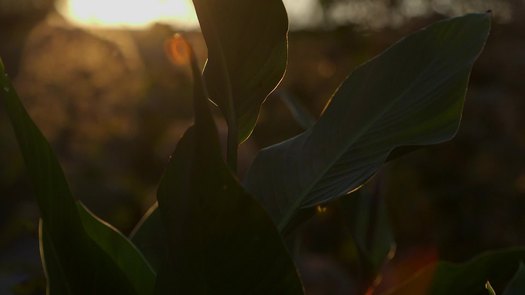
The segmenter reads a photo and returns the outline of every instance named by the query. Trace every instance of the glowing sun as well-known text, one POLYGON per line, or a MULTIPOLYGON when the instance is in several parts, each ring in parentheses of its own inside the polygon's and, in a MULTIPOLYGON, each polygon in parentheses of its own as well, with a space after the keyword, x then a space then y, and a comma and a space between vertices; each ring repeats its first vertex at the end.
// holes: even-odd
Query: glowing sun
POLYGON ((161 22, 176 25, 187 28, 194 27, 198 24, 197 18, 191 0, 66 0, 58 6, 58 10, 69 20, 78 25, 87 26, 110 27, 120 27, 143 28, 157 22, 161 22))

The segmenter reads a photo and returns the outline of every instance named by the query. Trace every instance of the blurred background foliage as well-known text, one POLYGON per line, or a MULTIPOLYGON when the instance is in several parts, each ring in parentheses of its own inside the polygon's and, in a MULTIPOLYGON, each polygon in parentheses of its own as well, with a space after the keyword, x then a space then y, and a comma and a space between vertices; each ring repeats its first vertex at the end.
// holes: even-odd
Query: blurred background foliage
MULTIPOLYGON (((279 89, 270 97, 262 110, 258 125, 251 139, 242 145, 240 157, 241 177, 258 149, 297 134, 302 131, 279 96, 290 95, 301 101, 314 116, 320 114, 327 100, 349 72, 403 36, 425 25, 448 16, 491 9, 496 20, 486 48, 474 68, 462 124, 456 139, 452 142, 417 151, 391 162, 364 190, 386 201, 388 214, 397 244, 396 256, 384 269, 379 289, 395 284, 423 266, 437 259, 463 261, 485 250, 525 244, 525 82, 525 18, 525 0, 320 0, 303 2, 311 7, 309 14, 303 15, 291 11, 290 53, 287 75, 279 89)), ((164 53, 164 41, 180 28, 160 23, 143 29, 91 28, 79 27, 67 22, 56 10, 54 0, 0 0, 0 54, 29 112, 57 151, 74 193, 98 215, 126 233, 130 231, 148 207, 154 202, 156 186, 169 155, 181 135, 191 123, 191 80, 185 65, 173 66, 164 53)), ((38 254, 37 231, 38 212, 14 137, 3 110, 0 116, 0 294, 41 294, 44 282, 38 254)), ((317 216, 301 229, 303 245, 300 250, 300 265, 309 294, 347 294, 356 288, 356 251, 347 228, 346 207, 338 203, 319 209, 317 216)), ((201 63, 205 60, 206 48, 199 32, 188 30, 185 35, 195 47, 201 63)), ((222 134, 225 124, 219 124, 222 134)))

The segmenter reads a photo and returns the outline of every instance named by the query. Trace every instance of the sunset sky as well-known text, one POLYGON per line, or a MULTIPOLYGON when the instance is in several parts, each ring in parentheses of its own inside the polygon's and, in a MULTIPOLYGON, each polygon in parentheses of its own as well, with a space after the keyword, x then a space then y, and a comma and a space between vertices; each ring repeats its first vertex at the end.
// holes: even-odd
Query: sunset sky
MULTIPOLYGON (((191 0, 84 0, 63 0, 57 9, 68 19, 77 24, 87 26, 112 27, 122 27, 143 28, 157 22, 161 22, 176 25, 187 28, 197 27, 198 22, 193 7, 191 0)), ((314 13, 316 2, 315 0, 286 0, 284 1, 293 23, 300 26, 305 24, 306 20, 310 20, 314 13)))

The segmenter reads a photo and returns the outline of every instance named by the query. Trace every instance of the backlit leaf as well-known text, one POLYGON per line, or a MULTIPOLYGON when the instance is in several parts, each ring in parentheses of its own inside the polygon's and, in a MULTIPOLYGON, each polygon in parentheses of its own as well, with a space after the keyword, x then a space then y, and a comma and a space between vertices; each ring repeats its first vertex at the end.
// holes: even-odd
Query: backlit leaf
POLYGON ((293 263, 276 228, 267 214, 254 198, 246 193, 223 160, 216 128, 195 60, 193 58, 195 121, 194 126, 189 129, 178 143, 159 186, 157 195, 160 217, 167 235, 168 247, 167 256, 160 267, 155 294, 302 294, 302 287, 293 263))
POLYGON ((204 72, 205 80, 211 99, 216 102, 228 121, 229 128, 237 133, 240 142, 245 140, 250 134, 255 126, 261 104, 282 79, 287 64, 287 39, 288 23, 286 11, 281 0, 252 0, 248 1, 226 0, 193 0, 202 31, 208 48, 208 59, 204 72))
POLYGON ((403 39, 372 60, 356 69, 337 90, 319 121, 315 125, 296 137, 262 150, 248 172, 244 183, 247 190, 260 199, 283 232, 300 210, 323 203, 357 189, 376 172, 393 150, 399 147, 435 144, 451 139, 458 129, 471 67, 485 44, 490 25, 490 16, 486 14, 472 14, 436 23, 403 39))
POLYGON ((130 241, 114 229, 95 217, 73 198, 59 163, 50 146, 26 112, 0 63, 0 92, 20 146, 33 184, 42 219, 40 227, 41 243, 41 251, 48 281, 48 294, 151 294, 155 279, 155 275, 146 261, 130 241))

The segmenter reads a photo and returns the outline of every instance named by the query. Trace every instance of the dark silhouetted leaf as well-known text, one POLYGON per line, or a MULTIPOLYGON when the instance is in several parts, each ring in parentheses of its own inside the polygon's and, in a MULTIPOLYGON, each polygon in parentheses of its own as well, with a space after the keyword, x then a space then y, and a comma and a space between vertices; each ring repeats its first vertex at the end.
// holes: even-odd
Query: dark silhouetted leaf
POLYGON ((204 72, 205 80, 211 99, 217 103, 225 116, 231 131, 235 131, 240 141, 245 140, 250 134, 255 126, 261 104, 282 79, 285 71, 287 60, 287 39, 288 23, 286 11, 281 0, 255 0, 247 1, 225 0, 193 0, 202 30, 208 49, 208 59, 204 72))
POLYGON ((146 261, 130 241, 114 229, 97 219, 73 198, 58 161, 47 141, 27 114, 4 71, 3 65, 0 69, 0 90, 30 175, 36 195, 41 214, 41 250, 48 280, 48 294, 151 294, 155 280, 155 275, 146 261))
POLYGON ((357 264, 359 273, 359 290, 365 291, 376 279, 385 263, 391 258, 395 250, 395 243, 387 213, 385 200, 380 194, 381 181, 372 182, 372 183, 363 189, 341 198, 339 203, 343 211, 344 217, 351 234, 358 253, 355 263, 357 264))
POLYGON ((193 58, 195 119, 195 124, 184 134, 172 156, 159 186, 157 197, 159 206, 158 210, 168 238, 168 256, 160 268, 156 288, 156 294, 302 294, 302 287, 293 263, 276 228, 267 214, 254 198, 244 191, 223 160, 216 128, 210 110, 196 63, 193 58))
POLYGON ((432 264, 422 270, 406 282, 392 291, 385 293, 389 295, 418 295, 423 294, 434 295, 467 294, 487 294, 485 287, 487 280, 494 286, 501 285, 511 278, 518 268, 521 260, 525 259, 525 249, 510 249, 488 252, 477 257, 468 262, 461 264, 442 262, 432 264))
POLYGON ((262 150, 248 172, 244 183, 247 190, 260 199, 282 232, 300 209, 323 203, 357 189, 378 170, 387 158, 391 151, 398 147, 434 144, 451 139, 456 133, 459 123, 471 67, 484 46, 490 26, 490 16, 486 14, 473 14, 436 23, 403 39, 372 60, 356 69, 338 89, 319 121, 311 128, 293 138, 262 150))
POLYGON ((155 271, 158 271, 163 261, 167 256, 167 248, 168 246, 165 232, 162 223, 157 203, 155 203, 142 218, 130 235, 132 242, 138 247, 155 271))

